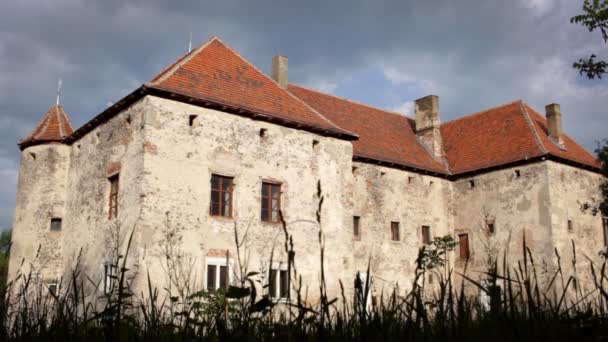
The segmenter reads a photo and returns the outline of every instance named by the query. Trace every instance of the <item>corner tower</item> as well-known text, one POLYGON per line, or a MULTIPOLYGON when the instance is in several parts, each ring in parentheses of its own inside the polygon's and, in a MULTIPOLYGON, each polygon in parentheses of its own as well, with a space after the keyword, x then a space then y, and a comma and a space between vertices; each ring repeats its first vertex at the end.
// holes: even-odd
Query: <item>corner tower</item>
POLYGON ((32 133, 18 144, 21 151, 20 171, 13 226, 11 254, 9 269, 9 280, 13 279, 20 273, 31 273, 51 289, 62 273, 62 241, 67 178, 70 161, 70 148, 65 142, 65 138, 73 133, 73 127, 62 106, 58 104, 51 107, 32 133))

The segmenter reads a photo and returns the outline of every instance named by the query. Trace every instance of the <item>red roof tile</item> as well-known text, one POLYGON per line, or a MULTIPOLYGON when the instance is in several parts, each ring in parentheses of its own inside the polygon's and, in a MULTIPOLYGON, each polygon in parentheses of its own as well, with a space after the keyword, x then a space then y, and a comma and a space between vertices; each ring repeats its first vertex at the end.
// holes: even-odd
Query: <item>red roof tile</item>
POLYGON ((28 146, 50 142, 63 142, 65 138, 72 134, 74 130, 72 124, 71 124, 67 115, 61 105, 55 105, 49 109, 49 110, 38 125, 30 135, 18 143, 22 149, 28 146))
POLYGON ((413 120, 401 115, 322 93, 291 84, 288 90, 339 126, 358 135, 360 139, 353 141, 354 156, 362 157, 440 173, 447 173, 445 166, 439 161, 433 158, 426 148, 419 142, 413 130, 414 124, 413 120))
POLYGON ((471 115, 443 124, 441 129, 446 157, 450 166, 451 173, 455 174, 492 167, 538 156, 544 154, 532 129, 532 124, 523 111, 523 104, 520 100, 512 103, 471 115))
POLYGON ((216 37, 181 58, 175 63, 155 77, 147 86, 153 88, 242 109, 270 117, 309 126, 339 134, 352 135, 331 122, 284 89, 216 37))
POLYGON ((564 149, 561 148, 554 142, 549 137, 547 126, 546 118, 525 103, 524 107, 534 124, 534 127, 539 136, 544 149, 550 154, 562 158, 595 167, 600 168, 601 166, 594 155, 581 146, 573 139, 565 134, 563 136, 564 149))

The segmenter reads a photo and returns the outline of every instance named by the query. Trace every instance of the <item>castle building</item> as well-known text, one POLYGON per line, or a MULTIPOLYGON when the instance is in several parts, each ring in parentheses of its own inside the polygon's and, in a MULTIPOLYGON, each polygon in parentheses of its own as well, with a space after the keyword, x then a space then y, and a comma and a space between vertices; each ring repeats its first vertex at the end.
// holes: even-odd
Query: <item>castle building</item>
POLYGON ((243 269, 259 272, 260 282, 269 285, 263 289, 273 298, 283 301, 295 291, 288 288, 288 249, 292 248, 295 270, 313 300, 321 277, 321 259, 329 291, 338 295, 340 279, 348 292, 357 274, 372 277, 375 290, 409 287, 413 279, 419 249, 436 237, 451 235, 459 244, 449 256, 454 267, 484 272, 492 258, 521 259, 523 239, 547 272, 555 268, 555 251, 568 261, 575 241, 580 264, 586 255, 593 261, 606 242, 606 220, 580 208, 599 197, 600 167, 594 156, 570 138, 562 127, 562 115, 559 104, 546 105, 545 116, 521 100, 441 123, 438 96, 430 95, 417 100, 412 118, 288 83, 287 57, 273 57, 271 76, 267 76, 219 39, 213 37, 75 131, 63 107, 53 106, 30 136, 18 143, 22 152, 14 222, 9 277, 33 271, 45 286, 52 288, 74 268, 77 260, 82 271, 108 289, 117 256, 123 255, 130 240, 127 259, 134 288, 145 288, 148 274, 158 288, 178 288, 181 281, 197 288, 216 289, 238 281, 243 269))

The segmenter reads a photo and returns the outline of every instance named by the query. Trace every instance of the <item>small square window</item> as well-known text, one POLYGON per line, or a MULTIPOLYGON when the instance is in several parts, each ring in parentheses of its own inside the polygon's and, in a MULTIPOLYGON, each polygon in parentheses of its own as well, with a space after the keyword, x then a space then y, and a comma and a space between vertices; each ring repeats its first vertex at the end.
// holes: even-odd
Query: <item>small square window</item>
POLYGON ((190 127, 194 126, 195 120, 197 119, 198 115, 189 115, 189 125, 190 127))
POLYGON ((360 240, 361 238, 360 221, 360 217, 358 216, 353 216, 353 238, 356 240, 360 240))
POLYGON ((62 227, 62 219, 60 218, 52 218, 51 221, 50 230, 53 231, 61 231, 62 227))
POLYGON ((569 231, 573 231, 574 227, 573 221, 572 220, 568 220, 567 225, 569 231))
POLYGON ((431 239, 430 226, 423 226, 421 227, 422 243, 425 244, 429 244, 431 243, 431 239))
POLYGON ((51 283, 47 285, 48 291, 51 295, 56 296, 57 294, 58 285, 55 283, 51 283))
POLYGON ((391 237, 392 241, 400 241, 400 226, 399 222, 391 222, 391 237))
POLYGON ((471 188, 475 188, 475 182, 474 180, 470 180, 469 183, 469 187, 471 188))
POLYGON ((493 222, 488 222, 487 225, 488 230, 489 234, 494 234, 495 232, 495 223, 493 222))
POLYGON ((515 170, 515 174, 516 178, 519 178, 521 175, 520 170, 515 170))

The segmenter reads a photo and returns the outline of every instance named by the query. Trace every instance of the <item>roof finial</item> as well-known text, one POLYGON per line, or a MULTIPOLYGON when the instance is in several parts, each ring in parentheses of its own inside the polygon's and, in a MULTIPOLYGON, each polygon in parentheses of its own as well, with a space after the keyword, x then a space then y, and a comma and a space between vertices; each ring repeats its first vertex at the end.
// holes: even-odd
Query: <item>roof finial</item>
POLYGON ((60 77, 58 80, 57 92, 56 105, 58 105, 60 104, 60 100, 62 84, 62 80, 60 77))
POLYGON ((190 31, 189 42, 188 54, 189 53, 190 53, 192 49, 192 31, 190 31))

